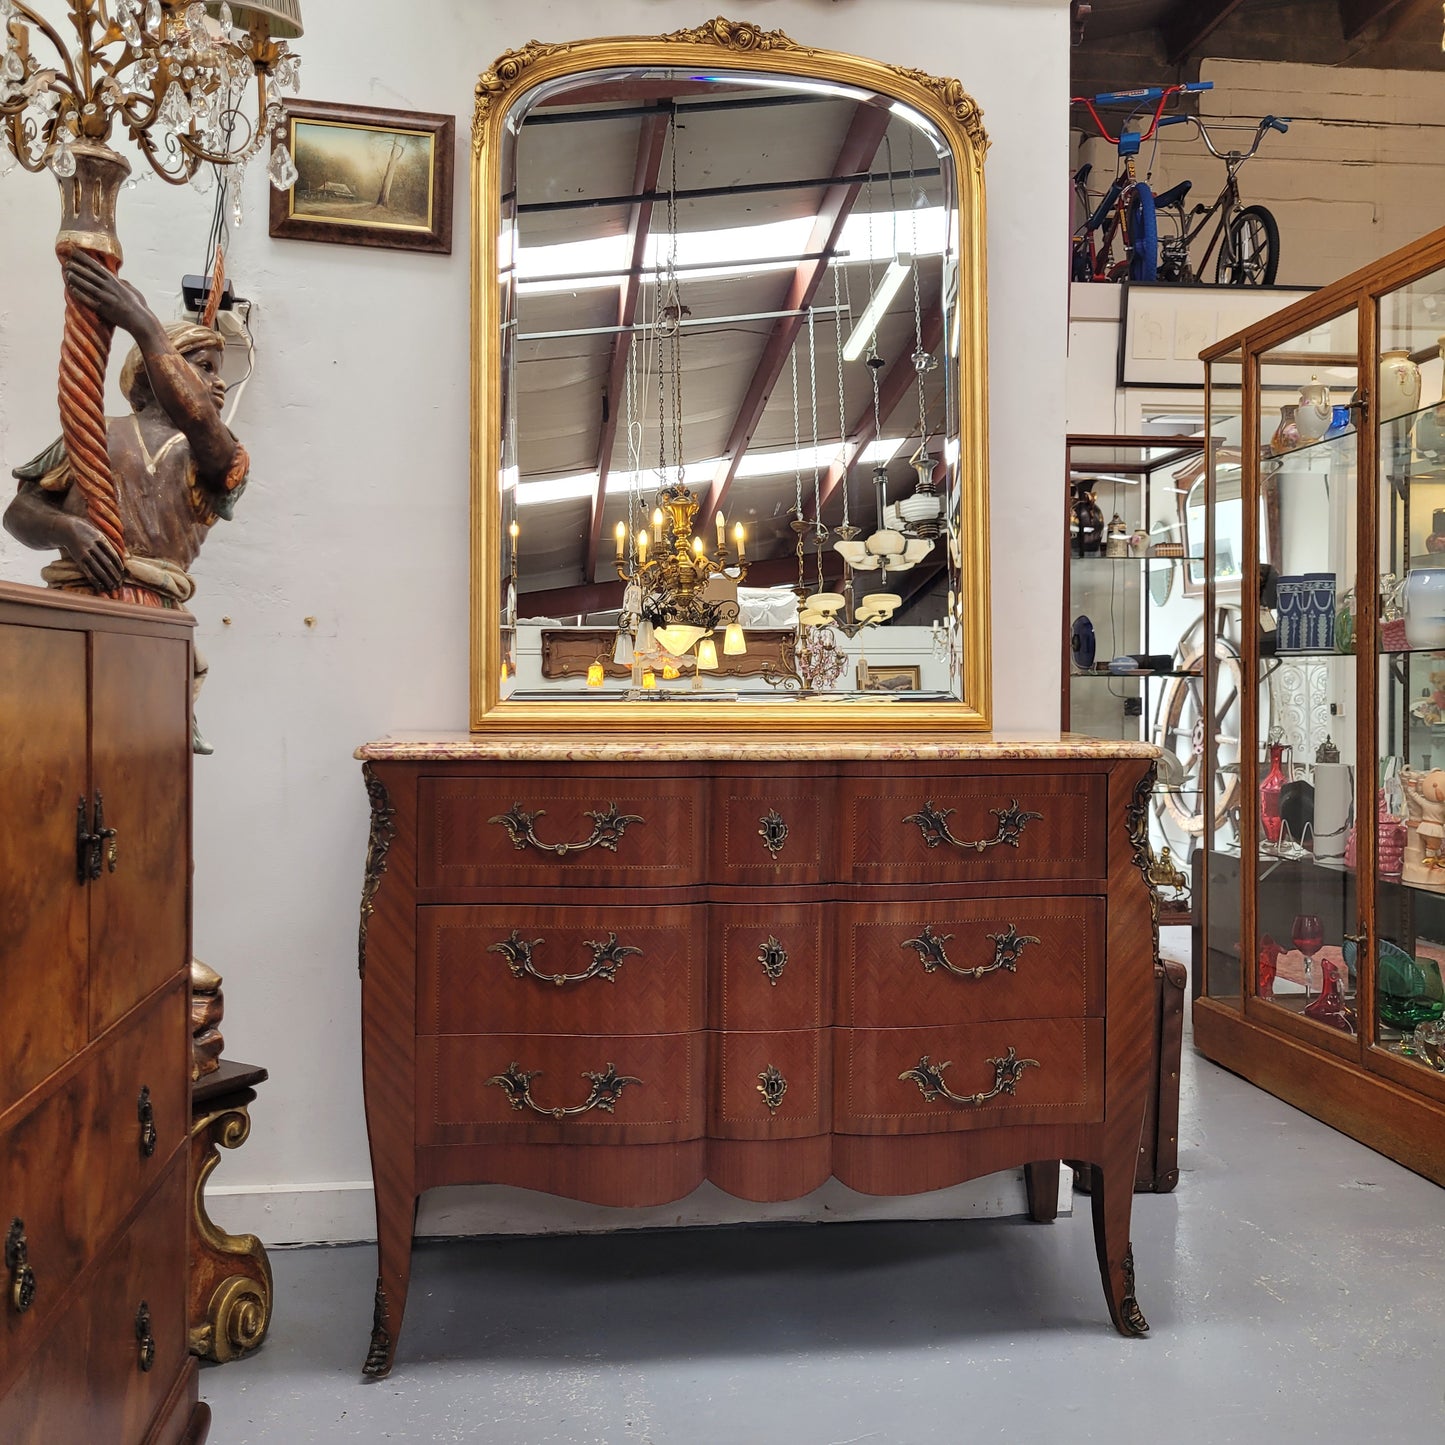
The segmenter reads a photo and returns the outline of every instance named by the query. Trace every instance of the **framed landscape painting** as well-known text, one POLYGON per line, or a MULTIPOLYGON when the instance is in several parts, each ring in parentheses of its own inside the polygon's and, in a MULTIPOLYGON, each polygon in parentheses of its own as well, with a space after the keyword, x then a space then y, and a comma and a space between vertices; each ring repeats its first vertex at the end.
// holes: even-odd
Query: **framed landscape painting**
POLYGON ((455 120, 453 116, 371 108, 307 100, 289 100, 285 106, 285 138, 298 174, 290 189, 271 193, 270 234, 275 237, 451 254, 455 120))

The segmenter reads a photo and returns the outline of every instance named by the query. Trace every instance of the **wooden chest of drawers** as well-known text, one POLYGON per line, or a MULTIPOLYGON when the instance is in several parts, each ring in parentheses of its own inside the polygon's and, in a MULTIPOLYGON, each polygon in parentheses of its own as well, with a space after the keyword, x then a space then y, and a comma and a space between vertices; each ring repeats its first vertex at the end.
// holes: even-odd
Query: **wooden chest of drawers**
POLYGON ((1153 758, 1147 747, 1076 742, 1004 745, 984 740, 880 748, 837 740, 691 739, 686 757, 600 737, 476 738, 382 742, 360 750, 373 813, 361 916, 364 1080, 378 1212, 379 1276, 368 1374, 390 1370, 405 1304, 416 1199, 427 1187, 502 1182, 612 1205, 656 1204, 684 1196, 705 1179, 753 1201, 799 1197, 832 1176, 868 1194, 914 1193, 1025 1165, 1035 1217, 1050 1217, 1049 1166, 1064 1158, 1090 1171, 1096 1240, 1109 1312, 1122 1333, 1142 1333, 1127 1241, 1135 1160, 1150 1073, 1154 929, 1141 829, 1153 758))
POLYGON ((5 1299, 0 1308, 0 1439, 8 1445, 196 1445, 205 1438, 210 1411, 197 1401, 196 1365, 188 1353, 186 1310, 190 1072, 189 980, 191 618, 0 583, 0 812, 0 953, 5 1041, 0 1047, 0 1230, 5 1230, 5 1299))

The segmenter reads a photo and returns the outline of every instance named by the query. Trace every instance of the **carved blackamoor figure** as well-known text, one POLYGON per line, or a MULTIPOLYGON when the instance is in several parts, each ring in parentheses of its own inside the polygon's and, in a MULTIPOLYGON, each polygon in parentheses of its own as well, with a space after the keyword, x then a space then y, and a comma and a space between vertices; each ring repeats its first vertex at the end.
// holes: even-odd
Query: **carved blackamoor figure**
MULTIPOLYGON (((20 488, 4 514, 4 527, 28 547, 60 550, 61 556, 41 570, 50 587, 103 594, 125 601, 164 608, 182 607, 195 592, 188 570, 215 521, 230 518, 248 477, 248 454, 220 418, 226 390, 220 378, 221 337, 213 330, 193 323, 162 324, 137 291, 88 254, 77 249, 65 263, 66 288, 106 322, 129 333, 136 343, 123 364, 120 383, 133 412, 107 421, 107 448, 125 543, 124 558, 90 518, 62 439, 14 472, 20 488)), ((214 1071, 222 1048, 220 975, 193 959, 193 1075, 214 1071)), ((206 668, 197 651, 193 687, 198 692, 206 668)), ((195 734, 196 751, 211 749, 195 734)))

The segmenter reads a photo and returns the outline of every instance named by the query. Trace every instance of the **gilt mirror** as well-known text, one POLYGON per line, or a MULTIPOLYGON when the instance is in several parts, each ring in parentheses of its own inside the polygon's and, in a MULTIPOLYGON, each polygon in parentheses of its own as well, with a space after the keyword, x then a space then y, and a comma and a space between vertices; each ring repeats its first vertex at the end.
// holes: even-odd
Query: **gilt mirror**
POLYGON ((795 44, 779 32, 721 19, 676 35, 530 46, 502 57, 479 81, 474 129, 472 724, 474 728, 657 727, 889 731, 987 728, 989 716, 983 132, 978 111, 957 82, 795 44))

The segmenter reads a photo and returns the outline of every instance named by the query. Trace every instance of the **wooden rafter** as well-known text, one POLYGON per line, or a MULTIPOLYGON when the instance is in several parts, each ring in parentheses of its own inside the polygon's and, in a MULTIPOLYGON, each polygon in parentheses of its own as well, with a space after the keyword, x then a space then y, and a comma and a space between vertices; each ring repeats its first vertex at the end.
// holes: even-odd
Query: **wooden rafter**
POLYGON ((1406 0, 1339 0, 1339 6, 1342 34, 1346 41, 1354 40, 1378 21, 1382 21, 1400 9, 1406 0))
MULTIPOLYGON (((584 575, 591 580, 596 573, 608 478, 619 423, 631 331, 623 329, 613 337, 605 394, 606 404, 601 423, 596 463, 597 481, 592 506, 584 575)), ((647 244, 654 202, 643 198, 630 207, 628 230, 630 241, 628 273, 619 290, 616 325, 629 329, 635 320, 641 288, 641 265, 647 244)), ((634 193, 642 197, 653 191, 660 171, 669 124, 670 109, 644 118, 640 130, 633 186, 634 193)))
MULTIPOLYGON (((736 472, 806 318, 802 314, 782 316, 774 324, 732 428, 700 516, 706 524, 724 506, 736 472)), ((833 185, 826 190, 804 252, 816 258, 802 262, 795 270, 778 310, 800 314, 812 304, 844 225, 861 190, 861 182, 833 185)), ((857 106, 832 171, 836 175, 853 175, 872 163, 892 116, 888 108, 862 103, 857 106)))
POLYGON ((1174 4, 1160 19, 1158 27, 1163 40, 1167 64, 1172 67, 1193 55, 1202 42, 1243 4, 1243 0, 1175 0, 1174 4))

